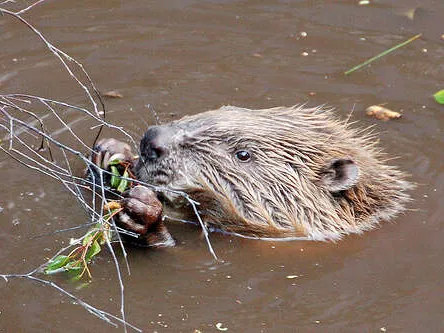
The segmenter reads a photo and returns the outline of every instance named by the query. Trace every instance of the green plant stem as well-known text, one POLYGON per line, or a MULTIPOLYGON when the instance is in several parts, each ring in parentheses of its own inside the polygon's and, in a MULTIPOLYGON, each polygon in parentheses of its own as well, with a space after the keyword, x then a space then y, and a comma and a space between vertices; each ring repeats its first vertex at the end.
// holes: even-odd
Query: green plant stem
POLYGON ((379 54, 354 67, 343 73, 346 75, 348 75, 357 70, 384 56, 398 49, 399 48, 404 46, 408 44, 421 37, 423 35, 420 33, 401 43, 396 45, 390 49, 386 50, 379 54))

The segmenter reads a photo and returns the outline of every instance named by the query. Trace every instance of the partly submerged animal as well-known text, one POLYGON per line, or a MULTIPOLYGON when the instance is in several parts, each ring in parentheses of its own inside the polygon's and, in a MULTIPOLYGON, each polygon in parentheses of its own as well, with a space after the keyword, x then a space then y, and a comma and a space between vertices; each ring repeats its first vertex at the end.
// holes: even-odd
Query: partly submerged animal
MULTIPOLYGON (((384 156, 375 145, 374 137, 339 120, 329 111, 321 108, 287 107, 253 110, 231 106, 226 106, 219 109, 185 117, 165 125, 149 127, 140 144, 141 155, 135 169, 138 179, 153 184, 184 192, 200 203, 200 213, 206 223, 220 229, 248 235, 274 237, 304 237, 315 240, 337 240, 346 234, 359 233, 374 228, 381 220, 389 220, 404 209, 409 197, 406 191, 412 186, 405 179, 405 175, 395 167, 387 164, 384 156)), ((183 201, 182 196, 166 191, 164 195, 173 203, 183 201)))

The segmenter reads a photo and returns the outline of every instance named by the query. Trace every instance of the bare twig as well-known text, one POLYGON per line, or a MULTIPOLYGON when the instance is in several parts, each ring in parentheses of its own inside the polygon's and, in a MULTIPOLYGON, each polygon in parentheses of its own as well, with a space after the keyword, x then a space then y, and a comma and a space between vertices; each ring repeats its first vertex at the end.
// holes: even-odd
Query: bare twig
POLYGON ((46 0, 39 0, 25 8, 15 13, 18 15, 19 15, 23 14, 31 9, 36 6, 44 2, 46 0))
MULTIPOLYGON (((129 329, 140 330, 126 321, 124 283, 118 256, 113 245, 117 241, 121 250, 128 274, 131 274, 125 248, 120 237, 120 232, 135 237, 139 235, 117 227, 113 218, 105 218, 111 212, 103 210, 106 197, 104 179, 111 172, 97 167, 88 157, 93 151, 86 139, 76 132, 76 124, 86 124, 91 128, 100 128, 93 141, 95 143, 104 127, 115 132, 116 136, 123 136, 138 152, 138 146, 132 136, 121 127, 105 121, 105 107, 97 89, 83 65, 55 46, 35 27, 21 16, 36 6, 42 4, 45 0, 39 0, 25 8, 15 12, 0 7, 0 14, 10 16, 25 25, 40 39, 52 55, 56 57, 71 78, 85 94, 89 103, 88 107, 73 105, 67 102, 26 94, 0 94, 0 151, 23 166, 52 178, 66 188, 88 215, 88 222, 81 226, 55 231, 59 232, 71 230, 90 225, 98 225, 112 230, 115 240, 106 238, 106 244, 115 265, 120 293, 119 317, 94 307, 51 281, 39 276, 51 260, 80 244, 86 235, 76 240, 60 250, 47 262, 43 263, 26 274, 0 274, 6 280, 13 278, 25 278, 52 287, 74 300, 87 311, 112 325, 122 324, 125 332, 129 329), (78 170, 79 164, 92 176, 87 179, 76 176, 72 170, 78 170), (77 116, 74 121, 71 116, 77 116), (1 144, 7 142, 7 147, 1 144)), ((137 180, 120 177, 148 187, 158 192, 170 192, 184 197, 191 205, 202 229, 210 254, 217 260, 208 236, 208 231, 201 218, 197 209, 198 204, 185 193, 153 185, 137 180)), ((3 6, 14 1, 7 0, 0 3, 3 6)), ((158 123, 157 113, 152 109, 158 123)))
POLYGON ((134 330, 138 332, 142 332, 142 330, 133 325, 129 324, 125 320, 118 317, 108 312, 99 309, 93 306, 79 298, 73 294, 69 292, 55 283, 51 281, 47 280, 34 276, 35 272, 31 272, 27 274, 0 274, 0 276, 6 281, 13 278, 23 278, 35 281, 53 288, 70 298, 80 305, 93 315, 118 328, 118 323, 124 325, 126 332, 126 327, 129 327, 134 330))

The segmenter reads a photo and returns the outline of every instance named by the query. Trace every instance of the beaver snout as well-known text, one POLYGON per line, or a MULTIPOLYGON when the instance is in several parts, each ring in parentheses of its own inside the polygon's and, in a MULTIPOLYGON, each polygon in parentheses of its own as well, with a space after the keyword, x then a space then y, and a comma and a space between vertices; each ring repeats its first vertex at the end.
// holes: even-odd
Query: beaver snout
POLYGON ((143 159, 152 161, 157 160, 165 156, 167 153, 169 143, 168 140, 168 136, 169 128, 164 126, 150 126, 142 138, 140 145, 140 149, 143 159))

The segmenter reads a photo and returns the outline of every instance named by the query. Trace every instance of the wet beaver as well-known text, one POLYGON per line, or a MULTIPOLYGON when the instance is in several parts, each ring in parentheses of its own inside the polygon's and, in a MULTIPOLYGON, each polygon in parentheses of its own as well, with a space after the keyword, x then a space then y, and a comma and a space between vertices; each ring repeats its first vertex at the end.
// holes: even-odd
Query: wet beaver
MULTIPOLYGON (((183 118, 165 125, 150 127, 144 135, 140 144, 140 157, 134 169, 138 179, 154 185, 159 185, 185 192, 200 203, 199 211, 206 223, 220 229, 249 235, 273 237, 303 237, 314 240, 338 240, 345 234, 358 233, 374 228, 380 221, 390 219, 403 210, 409 198, 406 192, 411 186, 405 179, 405 175, 395 167, 387 165, 383 155, 375 145, 375 138, 362 131, 351 128, 346 122, 338 120, 330 111, 321 108, 287 107, 253 110, 231 106, 226 106, 219 109, 183 118)), ((181 203, 183 197, 164 191, 164 196, 173 203, 181 203)))

